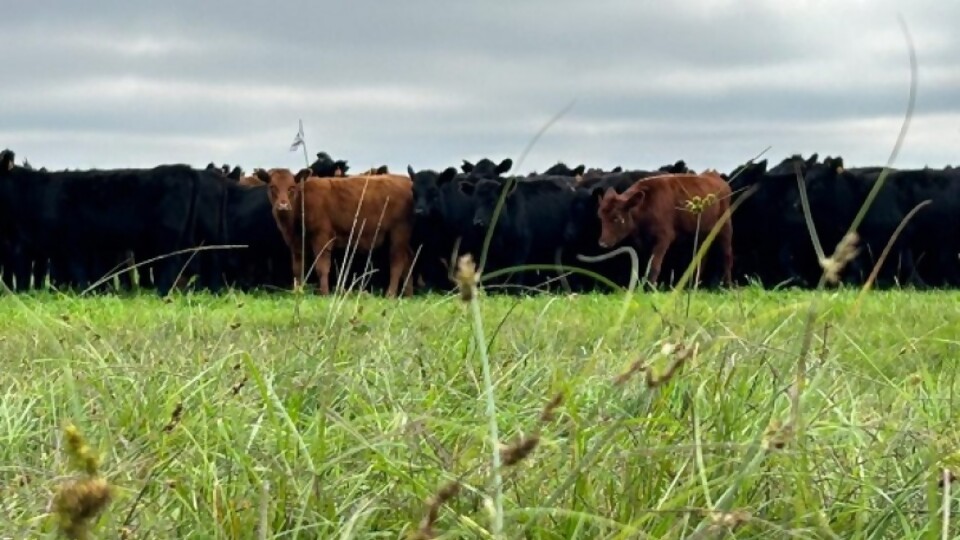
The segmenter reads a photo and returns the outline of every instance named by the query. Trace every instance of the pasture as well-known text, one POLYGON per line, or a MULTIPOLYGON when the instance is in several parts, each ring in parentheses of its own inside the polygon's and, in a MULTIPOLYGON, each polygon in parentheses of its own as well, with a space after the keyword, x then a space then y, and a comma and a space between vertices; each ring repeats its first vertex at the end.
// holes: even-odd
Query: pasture
MULTIPOLYGON (((298 297, 294 294, 176 293, 165 299, 149 293, 82 297, 37 291, 0 297, 0 408, 5 425, 0 457, 4 491, 0 524, 4 538, 52 537, 51 500, 55 489, 71 472, 64 449, 64 426, 72 422, 102 458, 99 468, 111 487, 111 499, 92 529, 96 538, 402 538, 424 529, 420 537, 489 538, 496 491, 483 371, 470 304, 453 295, 425 295, 399 300, 361 293, 298 297), (425 519, 433 501, 435 520, 425 519)), ((504 538, 719 538, 731 530, 734 538, 927 538, 960 532, 941 512, 945 490, 937 482, 957 461, 955 360, 960 349, 960 293, 880 290, 859 298, 859 290, 771 292, 747 287, 711 292, 476 297, 489 362, 500 442, 504 538)))

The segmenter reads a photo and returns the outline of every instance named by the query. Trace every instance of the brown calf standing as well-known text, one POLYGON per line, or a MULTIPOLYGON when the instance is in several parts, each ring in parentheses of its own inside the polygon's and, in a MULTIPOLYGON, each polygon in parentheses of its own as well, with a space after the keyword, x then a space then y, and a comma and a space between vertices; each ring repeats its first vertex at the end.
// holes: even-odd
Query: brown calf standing
MULTIPOLYGON (((614 246, 628 236, 632 236, 635 242, 652 242, 652 259, 648 281, 655 285, 664 258, 671 244, 681 234, 695 235, 698 228, 698 211, 702 211, 699 220, 700 238, 705 237, 716 225, 730 206, 731 188, 718 174, 705 173, 700 175, 692 174, 658 175, 641 180, 619 195, 612 187, 607 189, 600 200, 598 214, 601 224, 600 246, 605 248, 614 246)), ((732 237, 733 233, 731 221, 728 217, 718 231, 716 241, 722 251, 724 266, 724 279, 727 285, 731 285, 733 260, 732 237)))
MULTIPOLYGON (((291 252, 295 285, 303 270, 304 261, 300 233, 305 230, 305 243, 316 259, 321 293, 328 295, 332 248, 345 248, 349 241, 355 242, 358 252, 370 252, 389 239, 390 275, 387 296, 396 297, 400 281, 411 267, 412 257, 410 242, 412 227, 412 181, 406 176, 390 175, 338 177, 334 179, 311 176, 311 169, 303 169, 295 175, 288 169, 257 170, 258 177, 269 185, 269 196, 276 222, 291 252), (303 197, 305 227, 301 227, 301 197, 303 197)), ((412 283, 405 279, 404 295, 412 296, 412 283)))

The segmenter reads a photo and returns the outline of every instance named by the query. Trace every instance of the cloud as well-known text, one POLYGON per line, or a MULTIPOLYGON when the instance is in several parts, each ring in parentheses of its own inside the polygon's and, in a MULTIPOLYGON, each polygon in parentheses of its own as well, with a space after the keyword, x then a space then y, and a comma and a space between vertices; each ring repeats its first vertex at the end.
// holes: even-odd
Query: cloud
POLYGON ((300 118, 304 120, 310 152, 325 150, 360 166, 386 164, 399 171, 407 166, 438 168, 483 156, 516 158, 537 130, 575 97, 577 105, 545 134, 520 168, 542 169, 559 160, 603 166, 653 167, 682 157, 701 168, 731 169, 770 144, 772 160, 792 152, 842 154, 849 163, 884 162, 902 121, 909 82, 907 54, 895 13, 904 13, 921 59, 917 115, 899 162, 902 167, 950 163, 959 139, 960 37, 952 28, 960 17, 960 4, 931 0, 798 0, 793 2, 698 0, 673 4, 604 0, 532 0, 518 4, 454 3, 433 0, 387 3, 363 0, 339 3, 293 2, 275 6, 248 0, 196 2, 174 0, 153 8, 94 0, 80 4, 20 3, 5 10, 5 77, 0 84, 0 145, 47 167, 151 166, 161 162, 234 162, 246 166, 302 166, 302 155, 287 151, 300 118))

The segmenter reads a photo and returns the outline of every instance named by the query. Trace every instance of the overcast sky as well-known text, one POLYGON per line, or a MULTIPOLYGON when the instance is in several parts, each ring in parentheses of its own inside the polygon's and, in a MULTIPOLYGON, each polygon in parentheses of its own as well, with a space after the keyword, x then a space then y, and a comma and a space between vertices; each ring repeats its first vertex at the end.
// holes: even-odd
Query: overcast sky
POLYGON ((898 166, 960 164, 960 0, 743 0, 611 1, 525 0, 461 2, 447 0, 254 2, 250 0, 135 2, 91 1, 15 2, 3 7, 0 145, 47 168, 146 166, 172 162, 298 168, 304 155, 288 151, 302 117, 310 156, 321 150, 349 162, 353 170, 386 163, 395 171, 456 165, 463 159, 517 157, 539 128, 575 98, 574 107, 542 137, 520 169, 522 173, 556 163, 649 168, 682 158, 698 170, 710 167, 728 171, 770 145, 771 160, 793 153, 841 154, 849 164, 883 164, 896 138, 909 93, 909 58, 895 14, 902 12, 914 37, 920 66, 917 108, 898 166))

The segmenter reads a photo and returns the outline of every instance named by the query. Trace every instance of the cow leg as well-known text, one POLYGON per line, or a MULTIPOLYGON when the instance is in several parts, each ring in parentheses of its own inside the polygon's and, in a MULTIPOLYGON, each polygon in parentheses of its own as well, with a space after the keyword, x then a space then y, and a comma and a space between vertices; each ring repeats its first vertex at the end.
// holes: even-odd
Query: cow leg
MULTIPOLYGON (((327 296, 330 292, 330 275, 332 263, 332 250, 327 246, 327 242, 316 239, 314 242, 314 249, 313 251, 316 255, 316 266, 318 277, 320 281, 319 286, 321 294, 327 296)), ((345 267, 344 272, 347 272, 345 267)))
POLYGON ((673 236, 668 234, 663 234, 656 238, 652 251, 652 259, 647 279, 651 286, 655 288, 665 256, 673 240, 673 236))
POLYGON ((295 290, 300 285, 305 285, 300 282, 301 276, 303 276, 306 282, 306 276, 304 276, 304 265, 303 252, 298 243, 293 242, 288 245, 290 245, 293 281, 293 286, 295 290))
POLYGON ((397 296, 398 291, 401 279, 404 281, 404 296, 412 296, 413 289, 412 285, 413 277, 405 275, 408 271, 412 269, 412 259, 410 251, 410 235, 405 231, 396 229, 390 233, 390 270, 389 285, 386 294, 387 297, 393 298, 397 296))
POLYGON ((733 287, 733 267, 734 263, 733 240, 733 232, 732 225, 728 219, 721 229, 716 240, 719 240, 723 258, 723 274, 724 282, 727 287, 733 287))

